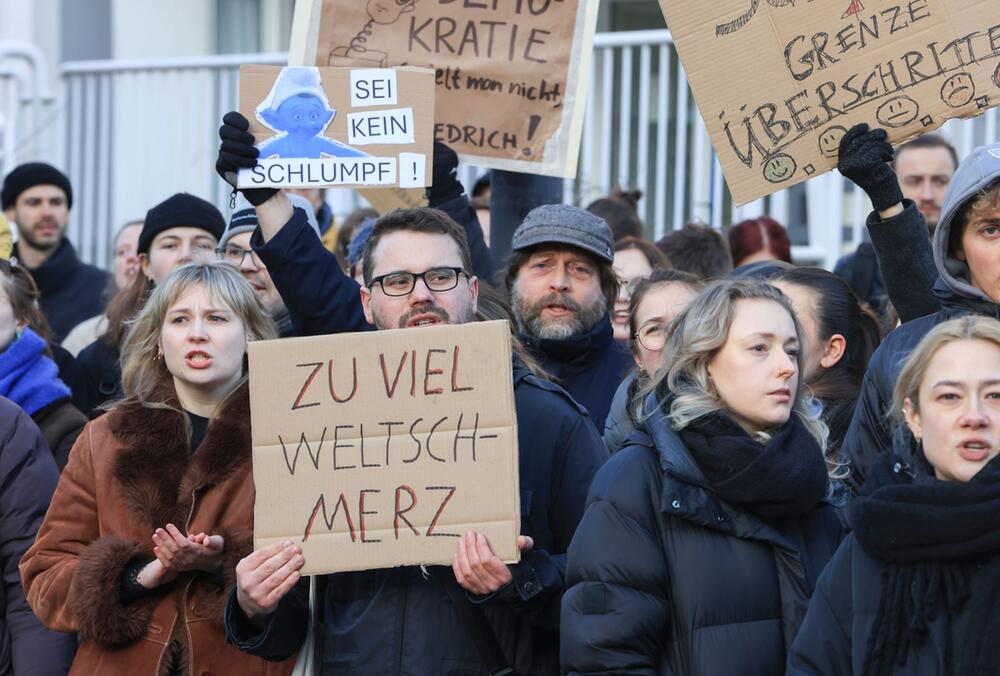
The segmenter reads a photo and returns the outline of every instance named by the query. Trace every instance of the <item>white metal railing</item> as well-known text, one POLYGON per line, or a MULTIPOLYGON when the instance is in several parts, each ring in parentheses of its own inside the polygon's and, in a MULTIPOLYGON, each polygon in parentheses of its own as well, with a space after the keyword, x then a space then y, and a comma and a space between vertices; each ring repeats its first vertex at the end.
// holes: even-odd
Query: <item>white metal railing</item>
MULTIPOLYGON (((112 233, 123 221, 143 215, 150 206, 181 189, 209 198, 228 214, 228 189, 213 171, 221 114, 236 107, 239 66, 244 63, 284 64, 283 53, 251 54, 151 60, 75 62, 63 64, 54 106, 40 67, 29 73, 3 70, 5 53, 28 61, 39 56, 20 46, 6 51, 0 42, 0 168, 5 172, 20 160, 45 159, 63 166, 73 182, 75 195, 70 234, 85 260, 107 264, 112 233)), ((644 191, 639 207, 652 238, 694 219, 721 226, 766 213, 790 227, 796 260, 832 267, 838 256, 861 240, 868 199, 833 172, 739 208, 733 204, 667 29, 597 34, 577 179, 564 182, 564 201, 584 206, 617 185, 644 191)), ((942 130, 963 156, 977 144, 1000 139, 1000 115, 994 108, 976 120, 948 122, 942 130)), ((352 190, 330 190, 327 197, 339 218, 363 202, 352 190)), ((468 187, 484 171, 478 167, 461 167, 460 176, 468 187)))

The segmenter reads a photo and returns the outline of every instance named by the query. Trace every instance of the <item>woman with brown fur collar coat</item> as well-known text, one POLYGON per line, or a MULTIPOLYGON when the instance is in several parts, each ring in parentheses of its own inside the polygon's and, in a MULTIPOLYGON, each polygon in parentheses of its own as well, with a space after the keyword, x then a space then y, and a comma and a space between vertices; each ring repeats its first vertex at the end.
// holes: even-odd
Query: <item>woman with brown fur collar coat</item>
POLYGON ((182 266, 155 291, 131 328, 124 351, 123 382, 126 398, 107 414, 88 424, 74 447, 36 541, 20 563, 27 598, 36 615, 51 629, 79 633, 81 642, 70 674, 236 674, 287 675, 293 662, 269 663, 226 645, 223 623, 224 602, 235 581, 235 564, 252 550, 253 485, 245 356, 247 341, 274 337, 274 327, 251 287, 234 268, 223 263, 182 266))

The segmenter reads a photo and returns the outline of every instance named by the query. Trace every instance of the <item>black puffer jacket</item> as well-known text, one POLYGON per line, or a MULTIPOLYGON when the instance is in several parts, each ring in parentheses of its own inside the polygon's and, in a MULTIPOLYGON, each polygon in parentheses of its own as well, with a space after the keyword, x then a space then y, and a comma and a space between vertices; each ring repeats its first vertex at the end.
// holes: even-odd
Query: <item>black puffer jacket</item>
MULTIPOLYGON (((608 453, 582 408, 557 386, 530 375, 525 368, 517 368, 514 375, 518 435, 522 533, 534 538, 534 550, 523 555, 521 563, 512 566, 512 583, 479 601, 504 653, 522 676, 558 674, 558 627, 567 549, 583 511, 587 487, 608 453)), ((429 567, 426 575, 418 566, 333 574, 320 579, 327 590, 320 596, 323 652, 321 673, 328 676, 347 674, 354 676, 478 676, 486 673, 474 644, 443 585, 452 574, 449 568, 429 567)), ((246 652, 270 659, 285 659, 297 650, 305 635, 307 590, 302 584, 280 601, 263 634, 249 626, 232 593, 227 607, 226 626, 230 640, 246 652)))
POLYGON ((596 476, 588 498, 587 510, 570 547, 566 593, 562 603, 561 660, 564 673, 697 676, 769 676, 783 673, 787 652, 805 612, 818 575, 841 539, 841 527, 832 507, 823 506, 802 519, 770 524, 721 500, 707 485, 705 478, 686 448, 661 415, 654 415, 636 432, 628 446, 611 458, 596 476))
MULTIPOLYGON (((787 675, 792 676, 865 676, 864 666, 869 638, 874 631, 880 600, 883 565, 864 551, 852 534, 844 542, 822 574, 802 627, 790 651, 787 675)), ((963 623, 968 623, 967 608, 962 607, 954 618, 943 612, 937 613, 928 623, 927 640, 919 641, 912 645, 905 664, 892 672, 904 676, 935 676, 948 673, 949 666, 946 658, 950 650, 952 632, 961 636, 963 623)), ((998 569, 996 560, 980 568, 977 575, 994 575, 998 569)))

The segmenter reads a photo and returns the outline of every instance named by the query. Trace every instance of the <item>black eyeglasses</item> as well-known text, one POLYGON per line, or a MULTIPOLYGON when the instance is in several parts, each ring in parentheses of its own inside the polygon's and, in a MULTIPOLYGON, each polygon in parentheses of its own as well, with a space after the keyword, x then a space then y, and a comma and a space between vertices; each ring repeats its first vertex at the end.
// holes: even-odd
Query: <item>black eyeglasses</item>
POLYGON ((431 292, 445 292, 456 288, 461 274, 469 275, 462 268, 454 267, 435 267, 420 273, 412 273, 403 271, 393 272, 373 278, 367 287, 373 288, 377 285, 381 286, 383 293, 391 297, 399 297, 409 295, 414 289, 417 279, 421 279, 431 292))
POLYGON ((228 245, 223 248, 216 249, 216 254, 230 263, 237 267, 241 267, 246 256, 250 254, 252 263, 258 268, 263 267, 256 253, 251 249, 245 249, 241 247, 233 245, 228 245))

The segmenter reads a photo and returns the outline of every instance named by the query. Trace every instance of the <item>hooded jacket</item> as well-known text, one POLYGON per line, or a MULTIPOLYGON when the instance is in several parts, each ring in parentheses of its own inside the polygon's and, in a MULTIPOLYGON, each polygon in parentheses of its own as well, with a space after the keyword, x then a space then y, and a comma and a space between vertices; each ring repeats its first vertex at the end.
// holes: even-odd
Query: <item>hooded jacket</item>
POLYGON ((556 379, 567 392, 587 409, 591 419, 598 430, 604 430, 616 390, 635 362, 627 347, 615 340, 609 316, 605 314, 588 333, 564 339, 541 339, 521 333, 520 338, 533 357, 537 359, 546 372, 556 379))
MULTIPOLYGON (((103 312, 102 298, 109 281, 108 273, 80 261, 74 248, 68 239, 63 239, 60 245, 38 268, 29 270, 40 292, 39 305, 52 330, 54 342, 58 343, 79 323, 103 312)), ((18 257, 18 249, 15 243, 12 257, 18 257)))
MULTIPOLYGON (((537 676, 558 673, 558 641, 560 602, 563 593, 566 552, 581 517, 588 485, 608 454, 583 409, 555 384, 537 378, 522 367, 514 368, 514 393, 518 425, 521 519, 522 534, 534 538, 534 549, 523 554, 520 564, 512 566, 512 582, 488 597, 469 597, 481 606, 506 658, 513 662, 518 674, 537 676)), ((453 573, 449 568, 429 567, 427 575, 417 566, 339 573, 319 578, 325 585, 325 595, 318 595, 322 628, 322 674, 365 676, 478 676, 486 673, 470 634, 452 605, 444 586, 453 573)), ((227 607, 226 623, 229 639, 244 651, 271 659, 284 659, 302 644, 306 629, 307 587, 300 585, 282 599, 262 633, 250 626, 232 593, 227 607)))
POLYGON ((851 462, 854 484, 862 484, 876 456, 892 449, 895 442, 900 452, 912 454, 912 438, 902 426, 893 431, 887 418, 895 384, 906 358, 924 336, 937 324, 962 315, 971 314, 1000 318, 1000 307, 982 291, 971 284, 968 266, 949 252, 948 245, 952 228, 963 207, 981 192, 1000 181, 1000 143, 979 147, 961 163, 950 184, 942 210, 942 217, 935 231, 932 245, 938 277, 932 290, 942 306, 938 312, 903 324, 888 335, 873 355, 865 375, 853 419, 841 450, 851 462))
POLYGON ((787 651, 798 630, 820 571, 836 549, 843 531, 833 508, 824 504, 799 518, 766 521, 719 498, 686 447, 656 408, 655 394, 646 400, 646 411, 653 413, 631 438, 629 444, 609 460, 593 480, 586 511, 570 548, 566 593, 562 602, 561 655, 563 674, 596 674, 698 676, 749 676, 783 674, 787 651))

